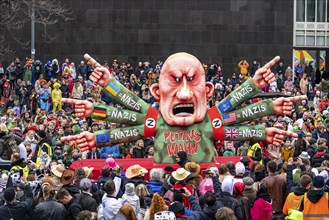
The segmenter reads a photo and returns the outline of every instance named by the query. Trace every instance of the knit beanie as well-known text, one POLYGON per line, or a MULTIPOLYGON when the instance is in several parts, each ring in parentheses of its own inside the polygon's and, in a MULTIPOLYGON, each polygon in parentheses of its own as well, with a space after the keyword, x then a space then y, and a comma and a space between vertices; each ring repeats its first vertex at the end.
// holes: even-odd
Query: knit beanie
POLYGON ((315 188, 319 188, 319 189, 323 188, 325 184, 324 185, 324 180, 323 176, 316 176, 315 178, 314 176, 313 183, 313 187, 315 188))
POLYGON ((132 183, 127 183, 125 186, 125 194, 130 196, 134 196, 135 194, 135 185, 132 183))
POLYGON ((225 177, 222 183, 221 188, 223 192, 228 192, 232 194, 233 190, 233 178, 229 177, 225 177))

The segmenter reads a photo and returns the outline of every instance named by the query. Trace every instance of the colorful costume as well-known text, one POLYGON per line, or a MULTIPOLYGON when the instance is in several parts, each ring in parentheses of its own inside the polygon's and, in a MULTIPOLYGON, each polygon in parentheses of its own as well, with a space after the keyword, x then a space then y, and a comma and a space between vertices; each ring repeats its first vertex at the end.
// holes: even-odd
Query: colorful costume
POLYGON ((60 89, 59 91, 59 87, 62 86, 58 83, 54 83, 54 88, 56 88, 52 91, 51 95, 53 104, 53 110, 51 111, 55 112, 57 110, 55 109, 61 110, 62 108, 62 103, 61 101, 62 97, 62 93, 60 89))
POLYGON ((45 109, 45 110, 47 113, 49 109, 48 100, 50 96, 50 92, 49 88, 41 88, 39 91, 39 104, 41 109, 45 109))

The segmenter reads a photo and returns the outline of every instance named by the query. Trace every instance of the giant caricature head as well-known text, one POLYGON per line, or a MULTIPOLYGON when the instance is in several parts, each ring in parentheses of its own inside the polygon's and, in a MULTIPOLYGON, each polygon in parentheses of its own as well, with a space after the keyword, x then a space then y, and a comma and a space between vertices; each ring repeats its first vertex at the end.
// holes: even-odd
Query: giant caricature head
POLYGON ((198 59, 192 55, 185 53, 177 53, 168 57, 162 67, 158 83, 152 85, 151 90, 152 95, 160 102, 160 111, 166 123, 172 126, 188 126, 204 120, 207 112, 207 98, 213 94, 214 86, 210 83, 205 81, 205 73, 202 65, 198 59))

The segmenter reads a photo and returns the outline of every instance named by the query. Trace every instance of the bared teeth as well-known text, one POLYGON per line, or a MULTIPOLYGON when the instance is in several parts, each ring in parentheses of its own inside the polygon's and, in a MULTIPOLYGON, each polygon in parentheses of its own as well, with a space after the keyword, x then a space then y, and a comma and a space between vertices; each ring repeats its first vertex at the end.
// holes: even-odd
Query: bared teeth
POLYGON ((192 104, 179 104, 175 106, 174 109, 176 108, 189 107, 194 107, 194 105, 192 104))

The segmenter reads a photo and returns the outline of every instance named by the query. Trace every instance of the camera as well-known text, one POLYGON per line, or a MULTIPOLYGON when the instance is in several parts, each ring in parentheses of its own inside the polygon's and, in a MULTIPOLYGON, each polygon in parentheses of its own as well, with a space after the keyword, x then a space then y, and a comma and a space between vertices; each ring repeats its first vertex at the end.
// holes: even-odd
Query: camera
POLYGON ((175 187, 174 192, 179 193, 185 193, 185 190, 182 188, 176 188, 175 187))
POLYGON ((210 173, 209 170, 204 170, 203 169, 202 174, 206 175, 204 174, 209 174, 210 173))

